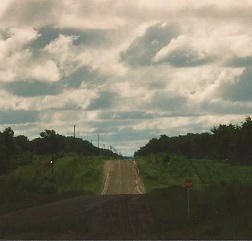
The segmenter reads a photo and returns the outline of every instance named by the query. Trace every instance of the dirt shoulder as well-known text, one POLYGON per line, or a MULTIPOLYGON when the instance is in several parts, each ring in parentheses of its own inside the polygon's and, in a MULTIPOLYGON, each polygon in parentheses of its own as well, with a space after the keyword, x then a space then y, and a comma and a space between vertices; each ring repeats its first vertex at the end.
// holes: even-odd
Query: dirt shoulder
POLYGON ((155 218, 149 204, 142 197, 142 195, 104 195, 102 196, 83 196, 44 205, 37 207, 25 209, 0 216, 0 238, 3 239, 132 239, 139 238, 147 239, 150 231, 155 229, 155 218))

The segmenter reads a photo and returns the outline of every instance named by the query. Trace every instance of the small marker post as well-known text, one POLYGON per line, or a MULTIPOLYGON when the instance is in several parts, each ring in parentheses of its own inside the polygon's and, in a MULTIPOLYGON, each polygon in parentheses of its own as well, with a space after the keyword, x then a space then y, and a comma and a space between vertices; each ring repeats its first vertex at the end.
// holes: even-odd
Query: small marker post
POLYGON ((190 189, 191 189, 193 185, 193 181, 191 180, 185 180, 184 182, 184 186, 187 190, 187 215, 189 219, 190 216, 190 189))
POLYGON ((190 189, 187 189, 187 202, 188 200, 187 205, 187 209, 188 219, 190 216, 190 197, 189 192, 190 194, 190 189))
POLYGON ((50 162, 51 173, 53 174, 53 165, 54 163, 52 159, 50 162))

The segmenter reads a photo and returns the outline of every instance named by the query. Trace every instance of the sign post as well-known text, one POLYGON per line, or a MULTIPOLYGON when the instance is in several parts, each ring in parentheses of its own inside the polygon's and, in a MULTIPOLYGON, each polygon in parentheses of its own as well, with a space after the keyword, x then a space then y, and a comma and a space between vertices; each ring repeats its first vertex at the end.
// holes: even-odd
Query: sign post
POLYGON ((187 190, 187 215, 189 219, 190 216, 190 189, 191 189, 193 185, 193 181, 191 180, 185 180, 184 182, 184 186, 187 190))

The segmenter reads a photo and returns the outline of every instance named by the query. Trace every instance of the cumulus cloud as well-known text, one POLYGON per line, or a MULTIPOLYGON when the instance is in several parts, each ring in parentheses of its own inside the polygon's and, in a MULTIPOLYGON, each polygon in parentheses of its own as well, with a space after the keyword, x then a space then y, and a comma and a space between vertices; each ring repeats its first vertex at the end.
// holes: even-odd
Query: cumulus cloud
POLYGON ((48 55, 48 57, 57 63, 59 67, 62 74, 63 75, 68 75, 72 73, 73 71, 77 69, 78 65, 78 59, 76 59, 76 55, 77 51, 73 43, 78 37, 76 36, 71 36, 59 35, 59 37, 44 47, 43 52, 48 55))
POLYGON ((149 27, 146 31, 143 36, 137 37, 130 45, 126 50, 121 53, 121 57, 122 61, 131 66, 135 67, 140 66, 147 65, 151 64, 152 60, 152 59, 159 50, 163 48, 166 44, 170 42, 173 37, 176 36, 176 32, 174 28, 171 26, 163 24, 156 24, 156 25, 149 27))
POLYGON ((251 115, 252 99, 251 100, 252 58, 251 1, 217 0, 206 1, 188 0, 171 1, 161 0, 130 1, 68 0, 35 1, 31 0, 16 1, 12 0, 2 0, 0 6, 0 126, 12 125, 18 132, 32 136, 46 128, 54 129, 63 134, 71 134, 73 124, 78 126, 79 136, 91 140, 99 133, 105 142, 113 146, 115 141, 125 154, 131 154, 153 137, 165 133, 170 136, 174 135, 205 131, 220 123, 238 122, 243 120, 245 115, 251 115))
POLYGON ((22 28, 11 28, 5 31, 0 31, 0 70, 1 68, 0 77, 0 81, 9 81, 14 80, 19 77, 20 73, 22 73, 26 63, 29 62, 32 55, 31 51, 27 47, 28 44, 39 36, 37 31, 30 27, 26 27, 22 28))
POLYGON ((50 82, 58 81, 59 79, 60 73, 56 63, 50 60, 45 60, 33 66, 32 67, 30 74, 30 77, 34 79, 47 81, 50 82))
POLYGON ((98 96, 98 97, 93 100, 92 100, 87 109, 89 110, 106 109, 113 106, 115 104, 116 94, 111 92, 105 91, 106 92, 101 92, 98 96))
POLYGON ((195 38, 185 37, 187 36, 180 35, 179 37, 175 39, 175 38, 171 41, 169 45, 168 45, 163 48, 154 56, 153 61, 157 63, 168 63, 173 66, 176 67, 192 67, 209 63, 212 60, 213 56, 212 56, 208 53, 207 53, 205 49, 200 49, 195 42, 195 38))
POLYGON ((226 82, 222 84, 220 93, 223 98, 226 99, 234 101, 240 101, 251 102, 252 100, 252 95, 251 97, 252 89, 252 67, 247 67, 244 71, 240 77, 233 82, 229 83, 226 82))

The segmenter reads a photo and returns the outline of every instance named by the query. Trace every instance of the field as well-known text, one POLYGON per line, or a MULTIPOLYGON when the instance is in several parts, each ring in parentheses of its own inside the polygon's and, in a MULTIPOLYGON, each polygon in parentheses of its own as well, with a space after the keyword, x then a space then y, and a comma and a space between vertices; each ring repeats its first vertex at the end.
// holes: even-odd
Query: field
POLYGON ((251 205, 252 201, 252 195, 251 191, 252 183, 252 166, 233 165, 226 163, 208 160, 189 160, 180 156, 171 156, 170 164, 164 164, 163 159, 163 154, 136 159, 140 170, 140 175, 144 182, 146 190, 150 193, 155 203, 161 208, 156 211, 166 216, 160 224, 161 229, 181 232, 187 228, 192 229, 199 232, 198 238, 208 234, 210 239, 250 239, 252 236, 252 222, 251 224, 252 209, 251 205), (190 189, 190 215, 188 219, 187 214, 187 191, 183 186, 184 179, 192 179, 194 184, 192 189, 190 189))
MULTIPOLYGON (((140 174, 144 180, 146 193, 142 195, 137 194, 95 195, 100 193, 104 182, 102 173, 104 162, 103 158, 86 158, 79 156, 69 156, 60 158, 55 162, 53 171, 48 167, 49 157, 39 157, 32 165, 20 167, 8 175, 1 177, 1 191, 5 190, 8 195, 1 196, 2 207, 0 218, 0 238, 9 239, 146 239, 202 239, 206 240, 215 239, 221 240, 232 239, 251 239, 252 235, 251 218, 252 214, 251 177, 251 166, 238 166, 225 163, 205 160, 188 160, 180 156, 172 156, 169 163, 163 161, 162 154, 136 160, 139 166, 140 174), (183 186, 184 179, 193 179, 194 185, 189 192, 190 199, 188 216, 188 191, 183 186), (21 209, 16 212, 7 212, 15 209, 21 209), (33 206, 33 208, 24 209, 22 208, 33 206), (38 204, 48 203, 43 205, 38 204)), ((108 176, 112 186, 125 186, 119 183, 121 170, 125 172, 125 182, 134 182, 136 170, 131 162, 126 165, 125 161, 121 161, 111 166, 108 176)))
POLYGON ((165 188, 173 186, 183 186, 184 180, 188 179, 192 179, 194 184, 194 189, 199 190, 203 189, 210 185, 240 184, 245 184, 252 185, 252 166, 233 165, 228 163, 221 162, 208 160, 189 160, 183 156, 173 155, 169 163, 163 163, 164 155, 159 154, 157 155, 151 155, 147 157, 137 159, 137 163, 139 167, 141 176, 143 178, 147 192, 151 192, 156 189, 165 188))
POLYGON ((0 197, 1 204, 0 213, 6 212, 36 205, 82 194, 96 194, 101 191, 103 183, 103 174, 104 158, 100 157, 87 157, 76 155, 69 155, 55 160, 53 167, 53 171, 50 167, 50 156, 37 156, 30 165, 21 166, 4 176, 0 176, 0 190, 2 195, 0 197))

